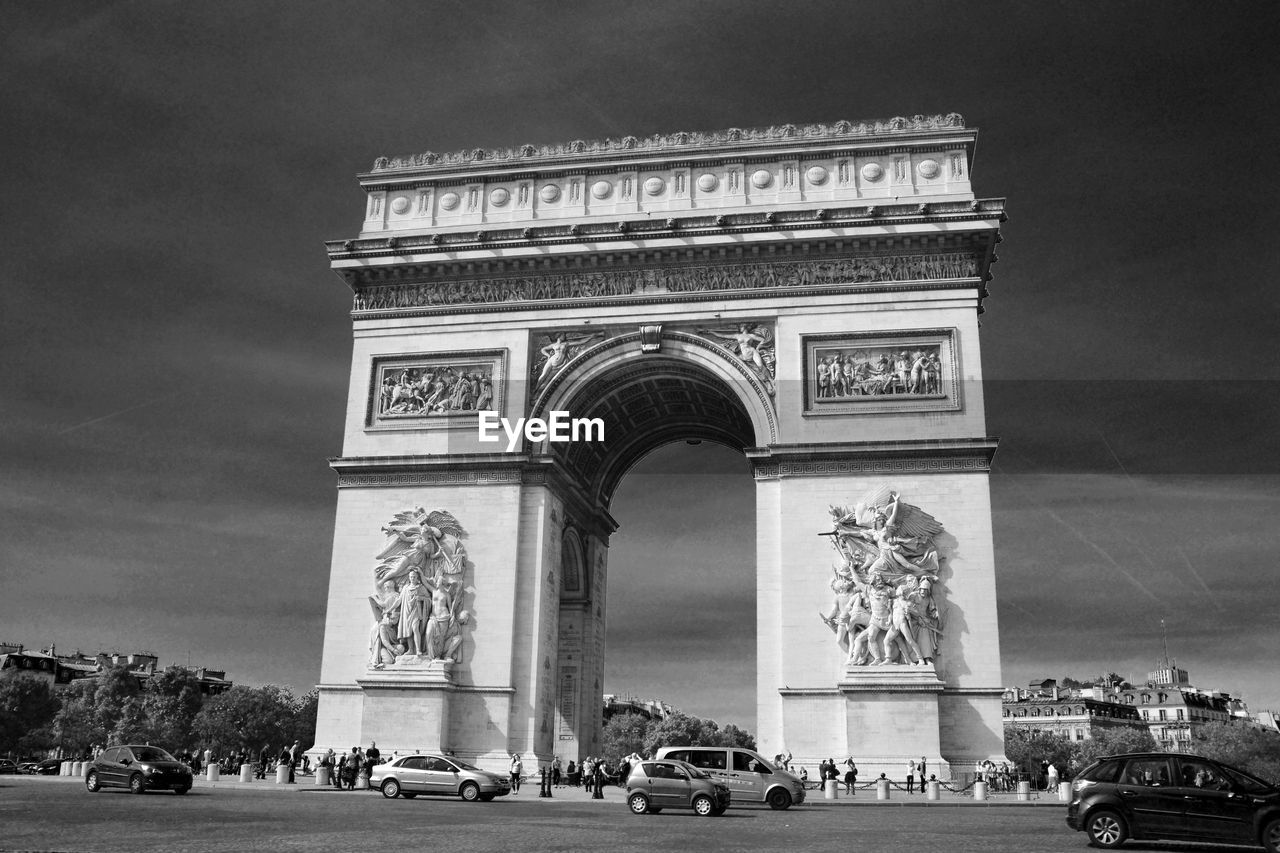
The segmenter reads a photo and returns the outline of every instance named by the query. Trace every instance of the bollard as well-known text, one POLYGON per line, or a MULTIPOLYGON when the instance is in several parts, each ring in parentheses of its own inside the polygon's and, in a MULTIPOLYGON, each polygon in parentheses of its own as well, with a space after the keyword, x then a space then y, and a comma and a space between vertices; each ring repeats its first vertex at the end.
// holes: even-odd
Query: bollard
POLYGON ((89 772, 92 766, 92 762, 83 762, 81 769, 81 774, 80 774, 82 778, 87 778, 89 772))
MULTIPOLYGON (((368 790, 370 786, 369 779, 369 773, 362 769, 357 776, 355 783, 355 788, 359 790, 368 790)), ((286 771, 286 780, 287 778, 287 769, 286 771)))
POLYGON ((317 769, 315 780, 316 785, 321 786, 328 786, 331 782, 331 768, 327 766, 322 766, 317 769))
POLYGON ((1060 782, 1057 787, 1058 800, 1065 802, 1069 802, 1072 797, 1072 782, 1060 782))
POLYGON ((215 782, 219 780, 220 772, 220 766, 216 763, 211 763, 207 765, 206 772, 206 777, 207 781, 213 781, 215 782))
POLYGON ((839 782, 837 780, 829 779, 823 783, 824 794, 824 798, 828 800, 833 800, 838 799, 839 782))
POLYGON ((595 774, 591 783, 593 792, 592 793, 592 799, 604 799, 603 794, 603 774, 595 774))
POLYGON ((550 771, 543 769, 541 771, 542 777, 539 797, 543 798, 552 798, 552 775, 550 771))
POLYGON ((1017 801, 1023 802, 1030 801, 1031 797, 1029 781, 1019 781, 1017 784, 1016 797, 1017 801))
POLYGON ((59 776, 70 776, 71 761, 62 761, 59 766, 59 776))
POLYGON ((973 784, 973 795, 975 801, 987 801, 987 782, 979 780, 973 784))
POLYGON ((890 789, 889 780, 885 779, 878 779, 876 783, 877 790, 876 793, 876 799, 879 801, 886 801, 890 799, 890 789))
POLYGON ((284 784, 288 782, 289 770, 288 763, 282 762, 276 767, 276 784, 284 784))
POLYGON ((940 783, 935 780, 927 781, 926 798, 928 800, 936 801, 940 799, 940 783))
POLYGON ((74 777, 80 777, 82 774, 82 770, 84 762, 77 761, 72 763, 70 775, 74 777))
POLYGON ((253 765, 248 763, 243 763, 240 767, 240 771, 239 778, 241 782, 253 782, 253 765))

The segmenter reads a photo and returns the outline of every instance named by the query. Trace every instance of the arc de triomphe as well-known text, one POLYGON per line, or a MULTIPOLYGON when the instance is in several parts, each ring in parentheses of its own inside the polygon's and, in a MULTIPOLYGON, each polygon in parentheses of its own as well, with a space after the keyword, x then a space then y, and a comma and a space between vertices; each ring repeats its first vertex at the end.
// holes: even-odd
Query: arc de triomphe
POLYGON ((321 679, 317 751, 376 740, 382 751, 447 750, 486 767, 504 767, 509 753, 576 759, 599 752, 611 495, 629 467, 646 453, 673 441, 714 441, 745 453, 753 468, 756 506, 757 736, 763 754, 789 751, 804 764, 852 753, 867 774, 922 756, 939 771, 1002 754, 1001 684, 988 478, 996 441, 986 436, 978 323, 1004 207, 1002 199, 976 199, 969 180, 977 132, 954 115, 726 131, 383 158, 359 178, 368 199, 358 237, 327 243, 332 268, 352 287, 354 342, 343 455, 332 460, 339 488, 321 679), (498 419, 532 426, 509 439, 498 419))

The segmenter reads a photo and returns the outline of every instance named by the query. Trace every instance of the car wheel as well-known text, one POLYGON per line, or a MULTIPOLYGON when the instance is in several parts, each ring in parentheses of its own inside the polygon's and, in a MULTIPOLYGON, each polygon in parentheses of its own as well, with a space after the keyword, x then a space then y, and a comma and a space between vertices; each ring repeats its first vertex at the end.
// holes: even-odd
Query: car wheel
POLYGON ((1096 846, 1106 849, 1118 848, 1127 839, 1127 830, 1121 816, 1115 812, 1107 809, 1103 809, 1094 812, 1087 818, 1086 831, 1091 843, 1096 846))
POLYGON ((179 787, 174 789, 173 789, 175 794, 180 795, 184 795, 188 793, 191 787, 179 787))
POLYGON ((145 793, 146 787, 145 780, 141 774, 133 774, 129 780, 128 786, 130 793, 137 794, 141 794, 145 793))
POLYGON ((479 787, 473 782, 466 782, 461 787, 459 792, 461 797, 464 801, 471 802, 478 801, 480 794, 479 787))
POLYGON ((380 789, 383 796, 389 799, 393 799, 399 796, 401 790, 398 782, 394 779, 387 779, 382 785, 380 789))
POLYGON ((1261 841, 1268 853, 1280 853, 1280 820, 1273 820, 1265 826, 1262 832, 1261 841))
POLYGON ((89 792, 96 793, 101 790, 101 785, 99 777, 96 771, 90 771, 86 778, 86 787, 89 792))
POLYGON ((792 805, 792 799, 790 795, 786 790, 780 788, 776 788, 769 792, 767 799, 768 804, 772 809, 779 810, 784 810, 788 808, 792 805))
POLYGON ((628 797, 628 806, 632 813, 639 815, 645 814, 650 811, 648 797, 642 793, 634 793, 628 797))
POLYGON ((715 806, 711 798, 704 795, 699 795, 693 799, 692 807, 696 814, 700 816, 712 816, 715 806))

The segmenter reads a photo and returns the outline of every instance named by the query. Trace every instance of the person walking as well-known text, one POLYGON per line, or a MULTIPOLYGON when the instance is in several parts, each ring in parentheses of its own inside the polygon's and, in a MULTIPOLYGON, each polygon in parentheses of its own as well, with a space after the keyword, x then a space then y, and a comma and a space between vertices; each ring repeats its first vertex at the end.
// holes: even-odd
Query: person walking
POLYGON ((916 767, 914 759, 909 759, 907 767, 906 782, 906 790, 908 794, 914 793, 914 782, 916 767))
POLYGON ((553 759, 551 772, 552 778, 552 783, 553 787, 560 787, 561 781, 562 766, 560 757, 557 754, 553 759))
POLYGON ((376 766, 380 763, 381 756, 375 742, 372 740, 369 749, 365 751, 365 756, 367 761, 376 766))
POLYGON ((519 754, 515 752, 512 756, 510 766, 511 784, 512 794, 518 794, 519 792, 523 768, 523 764, 519 754))
POLYGON ((257 779, 265 780, 268 767, 271 759, 270 752, 268 745, 264 744, 258 756, 259 760, 256 776, 257 779))
POLYGON ((926 766, 925 757, 922 756, 917 765, 917 769, 920 782, 920 794, 926 794, 926 766))
POLYGON ((295 775, 301 752, 300 740, 295 740, 289 750, 289 763, 288 784, 295 784, 295 775))

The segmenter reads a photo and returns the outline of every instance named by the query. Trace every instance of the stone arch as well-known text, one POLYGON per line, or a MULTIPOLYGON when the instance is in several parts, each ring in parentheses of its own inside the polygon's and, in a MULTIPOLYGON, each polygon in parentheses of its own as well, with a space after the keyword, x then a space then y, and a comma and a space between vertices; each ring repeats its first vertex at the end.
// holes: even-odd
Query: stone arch
POLYGON ((546 418, 553 411, 568 411, 572 417, 600 418, 605 424, 605 442, 576 442, 564 447, 546 440, 529 445, 530 452, 558 457, 601 506, 608 507, 613 491, 628 469, 645 455, 663 445, 682 440, 710 441, 741 451, 777 442, 777 422, 771 395, 752 371, 725 349, 698 336, 682 332, 663 332, 654 351, 644 351, 641 332, 614 337, 587 349, 566 365, 537 397, 529 416, 546 418))
POLYGON ((562 600, 580 600, 590 597, 589 573, 587 567, 584 542, 576 529, 571 526, 567 526, 562 536, 561 551, 561 581, 560 596, 562 600))

